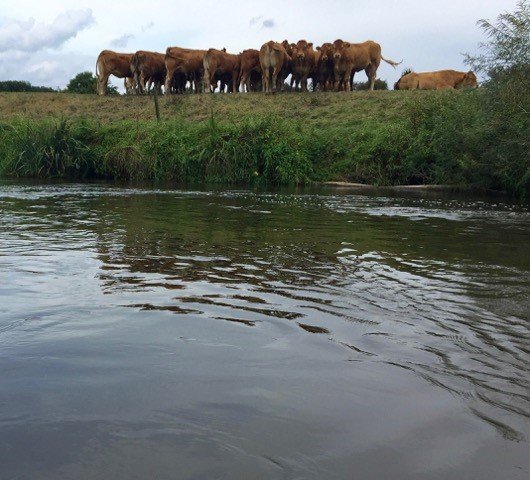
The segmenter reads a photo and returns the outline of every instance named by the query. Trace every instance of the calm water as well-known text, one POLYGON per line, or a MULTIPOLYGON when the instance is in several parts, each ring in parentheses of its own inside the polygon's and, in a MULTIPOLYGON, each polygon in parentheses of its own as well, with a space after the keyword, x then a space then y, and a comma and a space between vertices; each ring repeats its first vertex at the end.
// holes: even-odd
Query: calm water
POLYGON ((530 472, 529 318, 530 306, 530 214, 528 208, 499 200, 483 200, 353 195, 335 191, 258 194, 246 191, 196 192, 122 188, 99 185, 28 185, 5 183, 0 185, 0 479, 211 479, 527 479, 530 472))

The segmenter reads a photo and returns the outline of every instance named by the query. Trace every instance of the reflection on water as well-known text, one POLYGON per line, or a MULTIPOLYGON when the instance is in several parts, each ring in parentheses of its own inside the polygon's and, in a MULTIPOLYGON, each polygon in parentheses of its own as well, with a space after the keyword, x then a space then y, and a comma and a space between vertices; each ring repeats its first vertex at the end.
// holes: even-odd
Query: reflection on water
POLYGON ((529 399, 530 215, 527 208, 496 200, 448 199, 438 196, 395 197, 350 195, 330 191, 257 194, 245 191, 197 192, 130 189, 92 185, 28 186, 7 183, 0 188, 0 463, 8 478, 248 478, 525 478, 528 474, 529 399))

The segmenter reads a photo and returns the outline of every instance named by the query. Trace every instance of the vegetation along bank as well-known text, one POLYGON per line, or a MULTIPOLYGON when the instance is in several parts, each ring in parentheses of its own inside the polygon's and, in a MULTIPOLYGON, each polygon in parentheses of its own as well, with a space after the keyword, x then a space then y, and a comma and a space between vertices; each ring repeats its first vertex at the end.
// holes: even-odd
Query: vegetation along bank
POLYGON ((161 121, 156 122, 152 98, 112 96, 102 99, 95 96, 52 93, 0 93, 0 175, 12 177, 155 180, 186 182, 212 182, 232 184, 289 184, 336 180, 385 185, 418 184, 446 184, 483 189, 503 190, 517 196, 527 196, 530 188, 528 155, 529 121, 496 109, 486 88, 472 91, 412 92, 372 92, 259 95, 190 95, 160 100, 161 121))

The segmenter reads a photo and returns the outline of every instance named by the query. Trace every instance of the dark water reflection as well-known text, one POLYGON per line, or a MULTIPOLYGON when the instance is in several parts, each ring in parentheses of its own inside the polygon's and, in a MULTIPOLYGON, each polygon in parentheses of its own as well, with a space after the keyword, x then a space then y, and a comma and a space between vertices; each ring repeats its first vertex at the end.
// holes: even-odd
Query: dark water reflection
POLYGON ((527 478, 530 468, 528 451, 529 415, 530 214, 527 208, 496 200, 369 196, 320 191, 309 194, 256 194, 249 192, 189 192, 116 188, 96 185, 30 186, 5 183, 0 189, 0 478, 243 478, 358 478, 365 479, 492 478, 527 478))

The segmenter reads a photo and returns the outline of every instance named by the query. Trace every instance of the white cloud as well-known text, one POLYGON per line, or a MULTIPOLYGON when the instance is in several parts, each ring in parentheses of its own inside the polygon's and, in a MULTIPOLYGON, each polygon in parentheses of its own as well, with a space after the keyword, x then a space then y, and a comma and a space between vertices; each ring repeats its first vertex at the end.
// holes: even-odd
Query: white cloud
POLYGON ((31 52, 48 48, 57 49, 70 39, 76 36, 78 32, 86 28, 94 23, 94 18, 91 10, 69 10, 57 16, 51 24, 37 23, 32 17, 28 20, 7 20, 4 24, 0 26, 0 52, 15 51, 24 51, 31 52))
POLYGON ((0 55, 0 80, 25 80, 35 85, 42 85, 55 88, 59 87, 63 88, 68 82, 72 78, 79 72, 87 70, 94 71, 95 65, 95 59, 90 55, 85 55, 73 53, 54 53, 43 51, 35 53, 27 52, 10 52, 0 55))
POLYGON ((126 47, 129 41, 133 39, 134 39, 135 36, 131 34, 125 34, 111 41, 110 44, 113 47, 122 48, 126 47))

